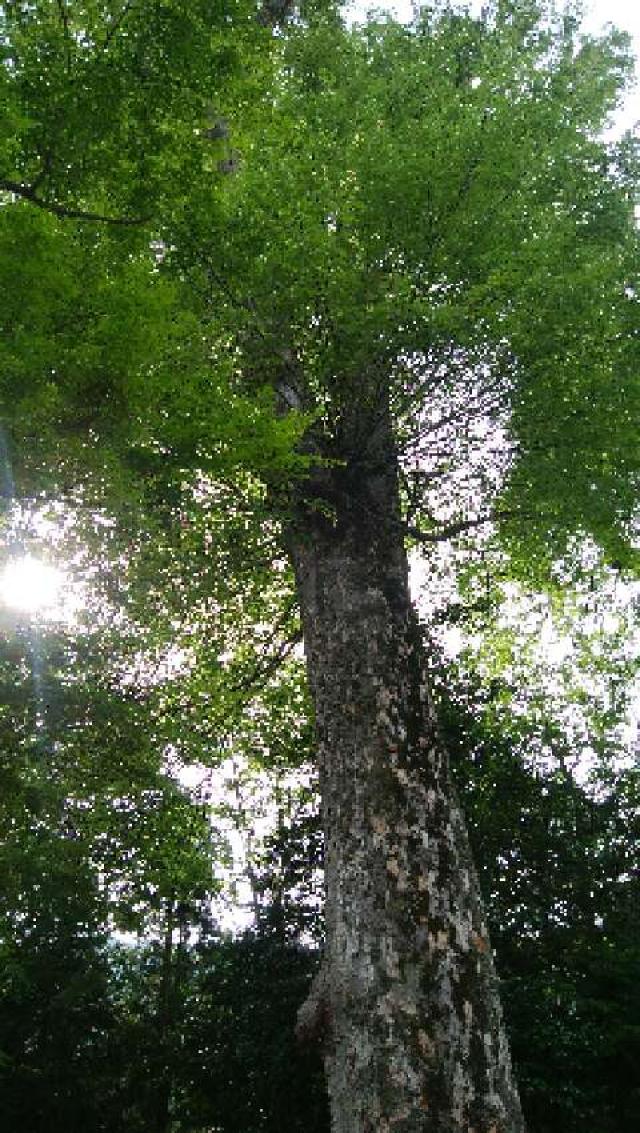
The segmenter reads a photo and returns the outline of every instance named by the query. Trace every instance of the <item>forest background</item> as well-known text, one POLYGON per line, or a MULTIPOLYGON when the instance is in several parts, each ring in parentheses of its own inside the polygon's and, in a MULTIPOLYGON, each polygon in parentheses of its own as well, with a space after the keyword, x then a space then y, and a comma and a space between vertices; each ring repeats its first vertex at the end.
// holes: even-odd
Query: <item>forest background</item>
MULTIPOLYGON (((11 1130, 322 1130, 329 1126, 319 1058, 293 1041, 294 1018, 314 970, 322 937, 321 835, 299 617, 271 499, 307 470, 299 444, 307 417, 273 412, 252 289, 263 285, 259 277, 217 275, 216 240, 232 213, 214 215, 217 229, 207 238, 212 192, 223 213, 265 125, 251 116, 262 84, 270 82, 269 29, 239 9, 231 48, 221 26, 214 45, 218 87, 211 92, 211 58, 198 69, 180 5, 150 6, 158 20, 140 101, 128 58, 116 85, 96 67, 91 109, 74 95, 74 51, 92 47, 73 34, 73 6, 35 5, 33 21, 4 5, 4 46, 19 43, 31 68, 17 94, 11 65, 4 65, 8 112, 2 142, 3 423, 1 441, 5 559, 29 584, 3 609, 1 672, 0 1117, 11 1130), (234 385, 238 354, 221 348, 221 334, 242 354, 245 386, 234 385), (188 66, 194 80, 189 102, 177 77, 188 66), (153 122, 144 118, 150 88, 160 110, 153 122), (216 439, 194 477, 203 437, 216 439), (232 130, 218 110, 221 102, 236 112, 232 130), (209 377, 214 340, 220 383, 209 377), (247 396, 251 360, 261 373, 247 396), (39 607, 37 588, 58 586, 39 607)), ((415 512, 415 590, 428 578, 423 604, 440 725, 461 792, 491 925, 513 1054, 530 1131, 631 1131, 640 1105, 637 697, 637 595, 635 551, 594 507, 587 531, 576 507, 574 537, 526 547, 477 507, 481 492, 500 508, 513 450, 502 403, 496 409, 468 379, 467 359, 407 454, 406 513, 415 512)), ((617 402, 609 390, 592 392, 601 427, 593 442, 603 485, 637 485, 636 387, 617 402)), ((568 509, 585 486, 551 464, 540 492, 568 509)), ((626 45, 616 42, 605 62, 615 88, 626 45)), ((294 196, 309 169, 292 170, 288 184, 294 196)), ((616 145, 635 170, 629 137, 616 145)), ((103 20, 88 4, 76 18, 103 20)), ((568 445, 585 444, 580 424, 568 445)), ((344 222, 327 211, 328 230, 344 222)), ((240 229, 236 255, 247 254, 240 229)))

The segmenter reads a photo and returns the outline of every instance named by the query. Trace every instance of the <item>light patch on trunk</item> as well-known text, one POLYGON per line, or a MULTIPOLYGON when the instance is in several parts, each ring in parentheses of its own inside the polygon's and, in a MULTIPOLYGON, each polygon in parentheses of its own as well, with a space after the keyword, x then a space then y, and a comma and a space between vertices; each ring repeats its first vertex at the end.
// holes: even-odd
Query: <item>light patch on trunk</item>
POLYGON ((384 817, 377 815, 372 815, 370 819, 370 824, 375 834, 379 835, 381 837, 385 837, 389 830, 388 823, 384 817))
POLYGON ((389 858, 386 864, 387 872, 397 879, 399 876, 401 871, 400 866, 396 858, 389 858))
POLYGON ((486 938, 475 932, 471 934, 471 942, 476 951, 483 954, 489 951, 489 943, 486 938))
POLYGON ((455 924, 456 942, 459 947, 462 951, 467 951, 471 945, 473 940, 471 913, 467 912, 459 917, 455 924))
POLYGON ((385 709, 389 707, 392 701, 392 696, 387 687, 382 686, 379 690, 378 695, 378 703, 381 709, 385 709))
POLYGON ((382 949, 385 969, 387 976, 393 979, 398 979, 400 976, 399 956, 395 946, 394 942, 391 938, 387 938, 382 949))
POLYGON ((403 892, 407 890, 408 886, 408 871, 399 864, 397 858, 389 858, 386 864, 387 872, 395 879, 397 890, 403 892))

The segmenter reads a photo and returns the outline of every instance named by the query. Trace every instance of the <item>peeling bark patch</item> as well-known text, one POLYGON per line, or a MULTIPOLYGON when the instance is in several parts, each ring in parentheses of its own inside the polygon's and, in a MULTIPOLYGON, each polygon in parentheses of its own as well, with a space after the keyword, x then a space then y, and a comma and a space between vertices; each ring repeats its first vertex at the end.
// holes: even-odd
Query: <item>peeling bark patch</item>
POLYGON ((384 817, 377 815, 373 815, 370 820, 371 827, 376 834, 383 838, 387 835, 389 829, 387 821, 384 817))
POLYGON ((489 943, 487 938, 477 933, 471 933, 471 943, 476 950, 481 953, 486 953, 489 949, 489 943))
POLYGON ((400 872, 400 868, 397 859, 391 857, 386 864, 387 872, 393 876, 397 878, 400 872))

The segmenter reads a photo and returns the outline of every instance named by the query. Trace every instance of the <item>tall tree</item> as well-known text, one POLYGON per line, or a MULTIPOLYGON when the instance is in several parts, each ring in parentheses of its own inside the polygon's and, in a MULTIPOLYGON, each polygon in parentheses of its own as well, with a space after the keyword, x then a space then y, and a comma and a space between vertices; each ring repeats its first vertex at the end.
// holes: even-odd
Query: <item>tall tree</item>
MULTIPOLYGON (((630 142, 608 148, 597 138, 629 72, 628 44, 616 32, 599 41, 580 37, 576 18, 535 0, 495 0, 478 20, 444 3, 429 6, 410 29, 383 20, 347 31, 334 14, 313 12, 272 34, 282 14, 237 12, 232 22, 251 60, 264 59, 253 85, 244 76, 206 93, 207 75, 230 33, 203 4, 163 4, 157 38, 142 21, 157 6, 121 10, 100 39, 92 7, 5 8, 9 47, 3 78, 15 111, 2 186, 17 202, 3 211, 4 240, 26 248, 27 208, 39 208, 39 247, 91 269, 72 332, 53 363, 52 332, 68 326, 76 280, 64 269, 65 290, 33 303, 42 350, 29 367, 31 405, 69 417, 81 403, 92 439, 146 456, 148 469, 171 464, 174 491, 203 508, 236 469, 248 474, 249 496, 274 541, 276 575, 286 552, 293 567, 315 717, 325 833, 327 935, 324 964, 299 1018, 299 1033, 323 1037, 334 1133, 462 1131, 517 1133, 523 1126, 500 1013, 490 942, 463 819, 431 707, 425 652, 409 596, 405 538, 430 540, 499 523, 515 571, 542 574, 575 533, 588 531, 619 564, 633 566, 632 525, 637 499, 638 453, 630 434, 638 405, 633 195, 636 161, 630 142), (92 146, 85 123, 94 89, 117 123, 92 146), (48 127, 39 110, 53 88, 60 111, 48 127), (64 130, 67 103, 80 132, 64 130), (150 122, 153 151, 141 141, 150 122), (99 235, 85 226, 102 216, 99 235), (40 67, 51 80, 33 85, 40 67)), ((18 340, 22 315, 9 311, 18 340)), ((14 436, 23 428, 13 406, 14 436)))

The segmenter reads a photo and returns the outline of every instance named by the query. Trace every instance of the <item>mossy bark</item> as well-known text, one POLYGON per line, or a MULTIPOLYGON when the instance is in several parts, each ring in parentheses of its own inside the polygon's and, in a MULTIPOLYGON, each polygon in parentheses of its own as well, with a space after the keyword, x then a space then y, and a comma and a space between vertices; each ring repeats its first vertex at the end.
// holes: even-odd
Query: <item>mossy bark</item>
POLYGON ((323 1034, 333 1133, 522 1133, 524 1125, 511 1069, 487 927, 464 821, 452 782, 446 753, 439 743, 429 691, 424 648, 409 593, 407 564, 399 516, 396 460, 389 428, 384 424, 365 461, 323 474, 323 491, 333 514, 306 499, 290 537, 301 605, 308 670, 314 704, 326 846, 326 948, 323 969, 299 1018, 300 1034, 323 1034))

